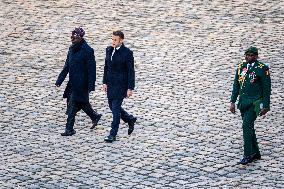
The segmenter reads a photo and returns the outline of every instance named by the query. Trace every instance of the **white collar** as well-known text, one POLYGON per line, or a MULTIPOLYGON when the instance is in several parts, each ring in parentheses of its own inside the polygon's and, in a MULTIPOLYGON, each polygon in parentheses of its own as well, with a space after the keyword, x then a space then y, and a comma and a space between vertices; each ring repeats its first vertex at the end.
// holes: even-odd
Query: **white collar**
POLYGON ((254 65, 255 63, 255 62, 251 63, 248 63, 247 65, 247 69, 249 68, 249 64, 251 69, 254 65))
POLYGON ((120 46, 115 48, 117 50, 119 50, 121 46, 120 44, 120 46))

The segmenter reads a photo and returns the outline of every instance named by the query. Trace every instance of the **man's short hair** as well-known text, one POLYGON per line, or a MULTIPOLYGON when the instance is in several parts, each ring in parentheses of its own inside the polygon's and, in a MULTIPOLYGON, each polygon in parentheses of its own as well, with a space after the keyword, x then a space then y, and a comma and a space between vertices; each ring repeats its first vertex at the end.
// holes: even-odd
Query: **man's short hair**
POLYGON ((116 31, 114 31, 113 34, 114 36, 118 36, 122 39, 124 39, 124 33, 122 31, 118 30, 116 31))

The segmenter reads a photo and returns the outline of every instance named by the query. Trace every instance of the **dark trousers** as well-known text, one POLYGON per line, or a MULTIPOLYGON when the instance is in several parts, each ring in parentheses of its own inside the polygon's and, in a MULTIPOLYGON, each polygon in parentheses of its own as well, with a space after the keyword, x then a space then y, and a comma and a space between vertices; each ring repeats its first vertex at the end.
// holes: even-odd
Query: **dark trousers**
POLYGON ((242 127, 243 131, 244 150, 244 155, 247 156, 254 154, 260 154, 256 136, 254 127, 254 123, 257 117, 256 113, 254 110, 254 106, 252 106, 246 110, 242 111, 241 110, 241 114, 243 121, 242 127))
POLYGON ((134 118, 133 116, 128 114, 121 106, 123 101, 123 99, 108 99, 108 101, 109 107, 112 112, 113 118, 113 122, 112 120, 110 135, 115 136, 116 136, 119 128, 120 120, 121 119, 126 123, 130 121, 134 118))
POLYGON ((94 110, 89 102, 78 102, 71 100, 68 103, 67 112, 68 116, 66 126, 66 130, 71 131, 73 130, 74 125, 75 121, 75 117, 78 111, 82 110, 81 109, 90 117, 92 121, 95 121, 98 115, 96 111, 94 110))

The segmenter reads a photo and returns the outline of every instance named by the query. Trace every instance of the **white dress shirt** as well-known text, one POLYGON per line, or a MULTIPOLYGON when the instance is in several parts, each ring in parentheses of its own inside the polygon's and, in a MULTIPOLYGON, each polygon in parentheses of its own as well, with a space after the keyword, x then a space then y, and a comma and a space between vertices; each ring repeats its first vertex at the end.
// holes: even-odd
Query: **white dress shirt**
POLYGON ((120 50, 118 49, 122 46, 117 46, 119 47, 114 48, 112 52, 111 59, 112 62, 112 58, 116 50, 120 50))

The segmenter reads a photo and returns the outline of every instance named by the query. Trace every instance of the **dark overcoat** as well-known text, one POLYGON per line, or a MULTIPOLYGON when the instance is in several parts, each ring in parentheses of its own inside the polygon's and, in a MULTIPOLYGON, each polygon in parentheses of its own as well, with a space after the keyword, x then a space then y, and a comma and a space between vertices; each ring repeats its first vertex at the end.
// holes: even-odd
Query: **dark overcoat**
POLYGON ((113 53, 112 61, 111 58, 112 52, 114 48, 110 46, 106 48, 106 53, 104 71, 103 80, 103 84, 107 84, 107 97, 110 99, 122 99, 126 97, 127 95, 127 90, 129 89, 134 90, 135 84, 135 78, 134 61, 133 52, 122 44, 120 48, 113 53))
POLYGON ((84 39, 80 44, 72 45, 69 49, 66 61, 62 71, 61 71, 56 82, 56 85, 61 85, 69 72, 69 80, 63 95, 64 98, 69 98, 70 96, 72 100, 79 102, 89 102, 89 92, 95 90, 96 70, 96 63, 94 54, 94 50, 87 44, 84 39))

